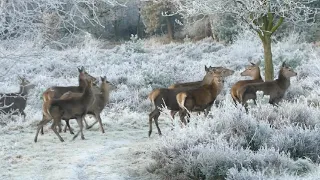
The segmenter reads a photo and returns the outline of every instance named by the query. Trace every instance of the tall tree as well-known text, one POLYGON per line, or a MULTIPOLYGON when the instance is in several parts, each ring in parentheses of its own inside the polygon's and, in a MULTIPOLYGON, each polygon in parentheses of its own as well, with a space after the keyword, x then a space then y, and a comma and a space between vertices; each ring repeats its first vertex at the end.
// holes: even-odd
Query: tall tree
POLYGON ((251 30, 255 31, 259 37, 261 39, 264 51, 265 71, 265 80, 272 80, 274 77, 274 71, 272 57, 272 50, 271 46, 272 42, 271 38, 284 21, 294 24, 298 24, 302 22, 308 22, 311 24, 314 20, 315 15, 319 14, 319 9, 317 8, 310 7, 309 4, 317 0, 174 0, 172 1, 176 6, 177 12, 186 18, 200 14, 213 15, 221 13, 230 14, 241 22, 249 26, 251 30))
POLYGON ((172 14, 175 10, 173 9, 174 7, 171 1, 172 0, 145 0, 141 8, 141 15, 144 23, 146 27, 146 32, 148 33, 152 33, 157 31, 160 27, 163 22, 166 25, 168 38, 170 39, 174 39, 174 17, 170 15, 168 16, 162 16, 165 14, 172 14))

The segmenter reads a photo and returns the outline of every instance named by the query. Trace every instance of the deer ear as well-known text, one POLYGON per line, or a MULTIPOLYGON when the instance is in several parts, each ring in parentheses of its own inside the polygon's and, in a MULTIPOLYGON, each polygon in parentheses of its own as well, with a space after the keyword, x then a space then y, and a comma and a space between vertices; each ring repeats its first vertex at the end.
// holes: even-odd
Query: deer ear
POLYGON ((255 65, 258 66, 261 64, 261 60, 259 59, 258 63, 257 61, 255 65))
POLYGON ((77 67, 79 74, 81 71, 81 69, 77 67))
POLYGON ((254 66, 257 65, 251 62, 249 63, 253 66, 254 66))
POLYGON ((205 64, 205 71, 208 72, 210 68, 208 68, 205 64))
POLYGON ((282 64, 282 67, 285 67, 286 65, 285 60, 282 64))

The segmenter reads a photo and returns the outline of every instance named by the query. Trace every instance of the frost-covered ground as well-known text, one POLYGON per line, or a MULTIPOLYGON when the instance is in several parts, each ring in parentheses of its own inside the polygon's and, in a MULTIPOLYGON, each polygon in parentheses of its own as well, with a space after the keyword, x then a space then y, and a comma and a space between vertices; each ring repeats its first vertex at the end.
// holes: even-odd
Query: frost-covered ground
MULTIPOLYGON (((292 78, 286 101, 276 108, 263 104, 253 108, 248 116, 241 107, 234 107, 230 100, 229 90, 233 83, 243 78, 240 73, 248 63, 248 60, 256 61, 264 57, 260 42, 250 34, 244 34, 244 38, 238 39, 234 44, 226 46, 213 42, 209 39, 194 43, 188 42, 163 45, 153 39, 144 41, 128 42, 115 46, 111 44, 90 39, 77 48, 60 51, 45 48, 40 50, 33 47, 33 43, 23 42, 2 43, 0 47, 0 85, 3 92, 13 92, 18 91, 17 75, 24 75, 36 86, 30 93, 28 101, 26 122, 16 117, 16 121, 1 117, 0 138, 0 179, 7 179, 169 179, 208 178, 251 179, 294 178, 315 179, 319 176, 318 157, 320 150, 320 133, 318 128, 320 116, 320 110, 309 103, 319 104, 320 68, 318 64, 320 57, 319 47, 297 41, 297 36, 293 35, 281 42, 275 42, 273 48, 276 76, 280 65, 284 60, 295 68, 299 76, 292 78), (43 136, 39 134, 38 143, 33 142, 37 124, 41 118, 41 93, 47 88, 54 85, 77 85, 77 67, 84 66, 90 74, 97 77, 106 75, 109 80, 118 87, 111 95, 111 102, 103 112, 102 119, 106 133, 102 134, 97 125, 92 129, 84 131, 86 140, 77 139, 72 142, 70 133, 60 133, 66 141, 61 143, 47 125, 43 136), (160 138, 154 128, 151 138, 147 138, 148 124, 148 114, 152 107, 147 98, 148 93, 154 88, 167 86, 175 82, 200 80, 204 74, 204 65, 215 66, 225 66, 237 72, 226 80, 224 91, 219 97, 222 103, 219 107, 214 107, 209 118, 193 116, 188 127, 181 129, 176 120, 173 131, 169 115, 160 115, 160 127, 165 137, 160 138)), ((74 121, 71 126, 77 130, 77 126, 74 121)))

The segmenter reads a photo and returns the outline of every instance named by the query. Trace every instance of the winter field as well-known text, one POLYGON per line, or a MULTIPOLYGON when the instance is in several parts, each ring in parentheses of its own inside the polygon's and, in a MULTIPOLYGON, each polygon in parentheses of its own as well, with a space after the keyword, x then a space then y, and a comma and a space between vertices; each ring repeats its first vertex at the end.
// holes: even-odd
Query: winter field
MULTIPOLYGON (((162 44, 158 38, 146 40, 134 40, 117 45, 88 38, 85 42, 77 47, 61 51, 35 48, 33 43, 13 41, 5 44, 0 42, 0 78, 1 92, 18 92, 18 75, 24 76, 36 86, 29 94, 26 111, 27 116, 24 122, 21 117, 10 118, 4 115, 0 116, 0 179, 173 179, 231 179, 236 180, 259 179, 320 179, 319 157, 320 153, 320 48, 311 44, 300 42, 298 35, 292 35, 282 41, 273 43, 273 56, 276 76, 283 61, 294 68, 298 76, 291 78, 291 85, 279 108, 262 102, 251 108, 248 115, 241 106, 234 107, 229 93, 231 85, 244 78, 239 75, 249 63, 264 59, 261 41, 249 32, 229 46, 214 42, 210 39, 194 42, 162 44), (33 142, 36 131, 36 126, 42 117, 41 107, 42 103, 41 94, 47 88, 55 85, 64 86, 77 85, 78 71, 79 66, 84 66, 88 73, 96 77, 103 76, 118 87, 110 95, 110 103, 104 110, 101 116, 106 133, 102 134, 98 125, 84 131, 85 141, 78 138, 73 141, 69 132, 60 134, 66 140, 62 144, 50 128, 50 122, 45 128, 44 135, 39 135, 37 144, 33 142), (223 92, 218 97, 220 103, 211 109, 209 117, 193 114, 187 127, 181 128, 177 116, 173 123, 167 111, 161 114, 159 123, 164 136, 160 138, 153 123, 153 134, 148 139, 148 116, 152 106, 147 96, 153 88, 166 87, 174 83, 201 80, 205 73, 204 65, 211 66, 222 66, 235 70, 234 74, 226 79, 223 92)), ((77 121, 71 119, 71 126, 78 131, 77 121)), ((260 67, 264 73, 262 60, 260 67)), ((94 119, 87 118, 91 124, 94 119)))

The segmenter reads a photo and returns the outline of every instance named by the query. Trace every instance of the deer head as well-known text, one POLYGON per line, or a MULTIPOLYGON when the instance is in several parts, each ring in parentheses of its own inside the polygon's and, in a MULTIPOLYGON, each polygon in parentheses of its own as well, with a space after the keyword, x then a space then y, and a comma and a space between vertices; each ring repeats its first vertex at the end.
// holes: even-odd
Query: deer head
POLYGON ((289 78, 297 75, 296 71, 295 73, 293 69, 287 66, 285 62, 283 62, 281 66, 281 67, 280 71, 283 76, 287 78, 289 78))
POLYGON ((255 77, 256 75, 260 75, 260 70, 259 66, 261 62, 260 59, 256 64, 251 62, 249 63, 252 65, 247 66, 245 70, 239 74, 242 76, 246 76, 255 77))

